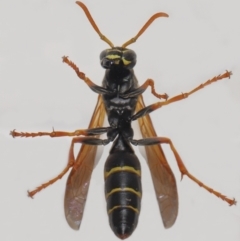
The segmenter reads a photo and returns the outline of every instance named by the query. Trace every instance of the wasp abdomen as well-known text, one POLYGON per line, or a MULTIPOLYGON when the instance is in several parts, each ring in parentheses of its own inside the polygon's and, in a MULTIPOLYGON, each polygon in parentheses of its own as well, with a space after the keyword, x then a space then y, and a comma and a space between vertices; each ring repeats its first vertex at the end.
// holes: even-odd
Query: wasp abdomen
POLYGON ((124 239, 130 236, 136 227, 138 222, 138 217, 140 212, 141 198, 142 194, 141 181, 141 169, 139 161, 135 154, 124 151, 118 151, 110 154, 106 162, 105 167, 105 193, 107 204, 107 210, 109 217, 109 222, 111 227, 114 232, 119 238, 124 239))

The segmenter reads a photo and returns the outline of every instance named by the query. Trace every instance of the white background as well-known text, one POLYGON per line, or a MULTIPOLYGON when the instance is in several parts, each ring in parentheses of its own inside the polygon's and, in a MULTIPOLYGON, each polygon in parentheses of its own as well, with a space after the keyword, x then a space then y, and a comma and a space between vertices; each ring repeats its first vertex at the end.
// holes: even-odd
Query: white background
MULTIPOLYGON (((52 139, 48 138, 22 139, 9 137, 9 131, 15 128, 19 131, 51 131, 53 126, 56 130, 73 130, 87 127, 98 96, 90 90, 83 82, 77 78, 73 70, 61 62, 61 56, 68 55, 96 84, 101 84, 104 72, 99 63, 99 53, 108 46, 98 36, 90 25, 83 12, 72 0, 26 0, 18 1, 0 0, 0 177, 1 202, 0 209, 1 232, 0 241, 23 240, 27 241, 60 240, 117 240, 109 227, 103 192, 103 168, 110 146, 105 147, 100 163, 94 170, 83 221, 79 232, 71 230, 65 221, 63 204, 66 176, 60 181, 35 196, 33 200, 27 197, 26 192, 55 176, 65 167, 71 138, 52 139)), ((162 93, 166 92, 171 96, 190 90, 213 76, 223 73, 227 69, 233 71, 233 78, 221 81, 202 90, 187 99, 156 111, 151 114, 157 134, 171 138, 189 170, 203 182, 226 195, 240 200, 240 30, 239 0, 209 0, 205 1, 177 0, 166 1, 158 0, 122 0, 118 1, 104 0, 98 1, 84 0, 100 29, 115 45, 121 45, 136 34, 151 15, 159 11, 167 12, 171 17, 156 20, 131 48, 137 52, 138 60, 135 71, 140 83, 151 77, 155 80, 156 90, 162 93)), ((143 192, 142 209, 137 228, 129 240, 201 240, 235 241, 240 239, 240 210, 239 205, 232 207, 199 187, 186 177, 180 183, 180 175, 174 158, 168 147, 163 147, 176 177, 179 194, 179 215, 175 224, 169 231, 163 228, 149 172, 144 160, 136 149, 143 167, 143 192)), ((157 101, 148 91, 143 95, 148 104, 157 101)))

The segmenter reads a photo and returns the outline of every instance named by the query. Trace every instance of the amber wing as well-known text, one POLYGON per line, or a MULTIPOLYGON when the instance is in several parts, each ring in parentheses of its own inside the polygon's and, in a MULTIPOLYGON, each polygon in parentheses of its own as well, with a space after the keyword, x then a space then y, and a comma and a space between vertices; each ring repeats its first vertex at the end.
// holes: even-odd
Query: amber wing
MULTIPOLYGON (((160 145, 153 145, 151 146, 147 146, 145 147, 148 165, 151 173, 157 199, 159 207, 163 222, 165 228, 170 228, 174 223, 177 217, 178 211, 178 196, 176 183, 175 178, 171 169, 167 162, 166 158, 162 149, 160 145)), ((153 126, 150 116, 148 115, 138 119, 139 124, 140 128, 143 138, 152 137, 157 136, 153 126)), ((137 104, 136 111, 138 111, 145 107, 144 101, 142 96, 140 96, 137 104)))
MULTIPOLYGON (((83 216, 84 208, 88 192, 89 185, 92 172, 93 169, 97 151, 97 146, 86 145, 82 145, 79 153, 76 159, 76 163, 73 167, 67 181, 66 187, 64 204, 65 212, 65 216, 67 221, 71 228, 76 230, 80 228, 81 221, 83 216)), ((105 111, 103 101, 101 96, 99 94, 97 103, 88 128, 92 128, 101 127, 103 124, 105 115, 105 111)))

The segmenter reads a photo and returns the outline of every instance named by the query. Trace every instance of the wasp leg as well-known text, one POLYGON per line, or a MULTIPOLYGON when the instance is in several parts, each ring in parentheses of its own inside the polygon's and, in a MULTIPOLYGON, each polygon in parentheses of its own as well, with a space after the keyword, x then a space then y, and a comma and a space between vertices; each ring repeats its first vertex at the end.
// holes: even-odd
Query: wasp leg
POLYGON ((168 99, 168 95, 166 93, 164 94, 160 94, 156 93, 154 84, 154 80, 150 79, 147 79, 144 84, 143 84, 139 87, 133 91, 127 94, 121 95, 119 95, 123 98, 129 98, 138 96, 144 92, 147 88, 149 85, 151 88, 151 93, 156 97, 160 99, 161 99, 161 98, 166 100, 168 99))
POLYGON ((75 132, 71 132, 57 131, 53 130, 52 132, 38 132, 34 133, 22 132, 17 132, 14 130, 10 132, 10 136, 11 134, 13 138, 18 137, 30 137, 45 136, 56 137, 73 136, 77 136, 84 135, 82 136, 100 135, 105 133, 111 128, 109 127, 100 127, 102 128, 84 129, 80 129, 73 131, 75 132))
POLYGON ((32 198, 33 198, 33 197, 36 193, 41 191, 42 189, 46 188, 54 183, 58 180, 62 178, 68 171, 70 168, 74 166, 74 161, 71 161, 73 160, 69 158, 68 161, 67 165, 59 175, 58 175, 54 178, 38 187, 34 190, 32 191, 28 191, 28 196, 32 198))
POLYGON ((231 72, 227 71, 226 72, 226 73, 217 76, 209 80, 202 84, 190 91, 173 97, 165 101, 163 101, 157 102, 144 108, 131 117, 132 122, 133 121, 150 113, 153 111, 158 109, 162 107, 178 101, 185 99, 192 94, 208 85, 212 84, 212 83, 225 78, 231 78, 229 77, 233 74, 231 72))
MULTIPOLYGON (((38 187, 34 190, 32 191, 28 191, 28 195, 32 198, 36 193, 41 191, 43 189, 51 185, 64 176, 72 166, 73 167, 76 162, 74 156, 74 145, 75 143, 79 143, 93 145, 106 145, 112 140, 108 139, 104 139, 85 137, 76 137, 78 138, 73 138, 72 141, 69 152, 69 156, 67 165, 61 173, 54 178, 38 187)), ((103 128, 94 128, 97 129, 105 129, 103 128)), ((108 129, 107 127, 106 129, 108 129)), ((92 130, 94 130, 93 128, 92 130)))
POLYGON ((190 173, 189 172, 183 162, 180 156, 174 146, 171 140, 171 139, 164 137, 155 137, 151 138, 147 138, 138 140, 130 140, 130 142, 134 145, 140 145, 147 146, 145 145, 164 144, 168 144, 170 147, 176 159, 179 169, 181 173, 182 179, 184 175, 188 176, 190 179, 196 183, 201 187, 202 187, 211 193, 220 198, 224 201, 226 201, 230 206, 236 204, 236 203, 235 199, 230 199, 228 198, 224 195, 216 191, 209 187, 204 184, 190 173))
POLYGON ((86 77, 84 73, 80 71, 78 67, 77 67, 75 63, 70 60, 69 60, 67 56, 63 56, 62 58, 64 63, 68 64, 76 73, 78 77, 84 81, 90 88, 93 91, 99 94, 109 94, 109 95, 113 94, 113 92, 106 89, 106 88, 99 86, 94 83, 87 77, 86 77))

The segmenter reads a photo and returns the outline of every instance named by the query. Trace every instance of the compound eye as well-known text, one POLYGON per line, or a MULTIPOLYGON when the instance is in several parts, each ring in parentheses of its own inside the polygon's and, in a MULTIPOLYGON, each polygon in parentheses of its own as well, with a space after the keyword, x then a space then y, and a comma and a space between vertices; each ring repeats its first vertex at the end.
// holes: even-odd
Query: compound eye
POLYGON ((100 55, 100 60, 101 62, 103 58, 105 58, 108 52, 108 50, 103 50, 100 55))
POLYGON ((110 49, 106 49, 108 50, 103 50, 100 55, 100 63, 103 68, 108 69, 111 67, 112 63, 107 57, 108 56, 110 51, 112 50, 110 49))
POLYGON ((125 67, 129 68, 129 69, 134 67, 136 63, 136 58, 137 58, 136 54, 133 50, 127 49, 126 48, 123 52, 122 60, 124 65, 125 65, 125 67))

